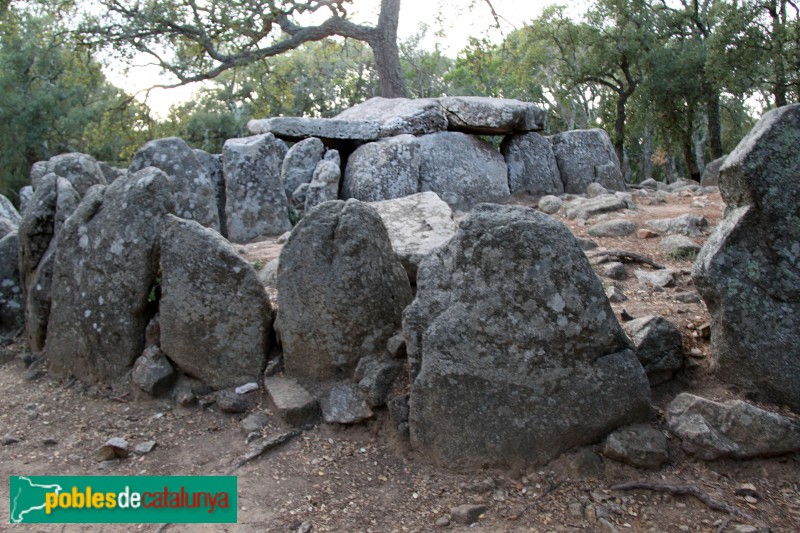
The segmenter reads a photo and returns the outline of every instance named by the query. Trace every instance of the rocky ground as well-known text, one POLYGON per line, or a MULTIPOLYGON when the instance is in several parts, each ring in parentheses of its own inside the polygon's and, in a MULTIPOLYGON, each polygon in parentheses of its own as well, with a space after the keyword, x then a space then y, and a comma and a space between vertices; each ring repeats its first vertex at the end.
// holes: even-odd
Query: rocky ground
MULTIPOLYGON (((356 427, 317 426, 238 468, 238 525, 169 525, 166 531, 308 531, 309 524, 315 531, 560 531, 745 532, 768 527, 773 531, 800 531, 800 454, 744 461, 721 460, 706 462, 684 454, 677 439, 670 439, 671 462, 658 471, 644 471, 602 457, 600 444, 567 454, 547 466, 463 473, 435 468, 396 439, 383 412, 378 419, 356 427), (611 487, 633 481, 691 489, 738 510, 737 517, 695 497, 645 489, 622 491, 611 487), (467 504, 485 508, 476 524, 468 527, 453 509, 467 504)), ((185 408, 132 391, 87 387, 73 381, 53 382, 44 367, 27 371, 19 360, 25 348, 14 342, 0 351, 0 475, 225 475, 248 452, 287 430, 272 417, 263 390, 248 393, 252 412, 265 412, 270 419, 260 438, 247 442, 242 422, 247 414, 233 415, 220 412, 217 406, 185 408), (102 462, 97 461, 96 449, 112 437, 123 437, 133 446, 152 440, 157 444, 150 453, 102 462)), ((659 314, 673 322, 684 335, 685 368, 672 380, 653 389, 652 426, 665 431, 664 408, 679 392, 688 391, 710 399, 754 399, 717 381, 710 371, 709 317, 702 303, 692 297, 691 260, 663 251, 660 236, 591 237, 588 231, 598 216, 587 223, 557 214, 578 237, 590 237, 601 247, 586 253, 597 261, 603 251, 619 249, 634 252, 676 271, 675 285, 660 289, 640 283, 632 271, 652 269, 636 262, 625 264, 627 279, 615 280, 600 276, 606 286, 616 285, 629 299, 612 305, 620 320, 659 314)), ((687 213, 705 216, 711 226, 693 240, 701 244, 721 216, 724 206, 719 194, 671 194, 662 203, 637 197, 638 209, 604 216, 608 218, 623 217, 645 230, 647 220, 673 217, 687 213)), ((247 258, 261 267, 278 254, 281 247, 271 242, 242 249, 247 258)), ((106 526, 65 525, 62 531, 156 531, 159 525, 106 526)), ((0 483, 0 515, 8 516, 8 484, 0 483)), ((45 527, 0 525, 0 529, 41 532, 45 527)), ((792 416, 785 407, 759 405, 792 416)))

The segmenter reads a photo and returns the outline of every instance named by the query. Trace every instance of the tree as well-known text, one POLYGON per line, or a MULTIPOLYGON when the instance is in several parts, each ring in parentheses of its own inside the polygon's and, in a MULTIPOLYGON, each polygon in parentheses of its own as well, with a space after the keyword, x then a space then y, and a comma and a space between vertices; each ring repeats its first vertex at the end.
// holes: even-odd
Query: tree
POLYGON ((125 0, 96 0, 105 12, 102 16, 89 16, 81 31, 85 42, 124 54, 144 53, 164 70, 174 75, 178 81, 169 87, 215 78, 224 72, 288 52, 304 44, 336 35, 365 42, 372 51, 382 96, 401 97, 407 94, 401 70, 397 40, 397 31, 401 0, 381 0, 379 17, 376 26, 356 24, 347 19, 346 6, 353 0, 163 0, 159 1, 125 0), (326 13, 331 16, 317 25, 302 25, 298 20, 305 16, 326 13))

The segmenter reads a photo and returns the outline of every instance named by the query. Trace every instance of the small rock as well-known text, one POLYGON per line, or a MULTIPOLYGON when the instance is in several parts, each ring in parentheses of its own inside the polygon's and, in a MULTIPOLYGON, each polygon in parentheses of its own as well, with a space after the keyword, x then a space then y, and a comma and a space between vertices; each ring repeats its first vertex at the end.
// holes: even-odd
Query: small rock
POLYGON ((732 533, 758 533, 759 529, 754 526, 750 525, 739 524, 735 524, 731 529, 732 533))
POLYGON ((480 519, 480 517, 487 509, 486 505, 464 504, 459 506, 451 508, 450 513, 451 518, 454 522, 467 525, 475 523, 480 519))
POLYGON ((639 229, 637 232, 637 237, 640 239, 650 239, 659 237, 659 234, 649 229, 646 229, 642 228, 644 229, 639 229))
POLYGON ((583 518, 583 505, 579 502, 573 502, 568 505, 568 510, 570 515, 575 518, 583 518))
POLYGON ((435 523, 435 526, 440 527, 445 527, 449 526, 451 522, 450 517, 449 515, 445 515, 438 518, 435 523))
POLYGON ((245 394, 254 391, 258 390, 258 383, 252 382, 236 387, 235 391, 236 394, 245 394))
POLYGON ((160 347, 160 317, 157 313, 150 321, 146 327, 145 336, 145 350, 151 346, 155 346, 160 347))
POLYGON ((288 240, 288 239, 291 235, 291 231, 287 231, 281 235, 276 239, 276 244, 285 244, 288 240))
POLYGON ((634 342, 634 350, 645 371, 652 386, 658 385, 670 379, 683 365, 683 340, 681 332, 668 320, 660 316, 645 316, 626 323, 624 328, 634 342))
POLYGON ((475 494, 486 494, 494 491, 497 487, 495 481, 490 477, 484 479, 473 482, 469 484, 464 487, 464 491, 468 493, 475 494))
POLYGON ((614 303, 618 303, 628 300, 627 296, 617 287, 612 286, 605 289, 606 294, 610 302, 614 303))
POLYGON ((262 412, 257 412, 249 415, 241 421, 241 425, 246 435, 254 432, 260 432, 269 422, 268 416, 262 412))
POLYGON ((645 468, 656 469, 669 460, 669 455, 667 439, 662 432, 642 423, 618 429, 607 436, 603 452, 605 456, 617 461, 623 462, 639 468, 645 468))
POLYGON ((591 250, 598 248, 597 242, 588 238, 584 238, 578 237, 576 238, 582 250, 586 251, 591 250))
POLYGON ((377 407, 385 404, 386 397, 395 379, 402 369, 403 363, 396 360, 382 360, 371 358, 361 358, 355 371, 355 379, 359 381, 359 388, 366 396, 367 404, 371 407, 377 407))
POLYGON ((96 450, 95 455, 98 461, 107 461, 116 458, 126 458, 129 454, 129 446, 127 441, 122 438, 116 437, 110 439, 103 445, 96 450))
POLYGON ((559 197, 551 195, 546 195, 541 198, 538 203, 539 210, 544 213, 550 215, 557 213, 562 206, 563 202, 559 197))
POLYGON ((598 519, 598 526, 600 527, 600 531, 604 533, 618 533, 619 529, 607 518, 602 517, 598 519))
POLYGON ((310 533, 313 529, 313 523, 309 521, 306 521, 301 524, 297 530, 297 533, 310 533))
POLYGON ((283 357, 279 356, 270 360, 267 364, 264 373, 264 377, 271 377, 283 371, 283 357))
POLYGON ((176 377, 176 372, 172 365, 158 346, 154 344, 147 348, 139 358, 135 362, 132 373, 132 381, 141 389, 152 396, 158 396, 167 392, 172 385, 176 377))
POLYGON ((216 395, 216 404, 222 412, 229 413, 242 413, 247 411, 250 407, 250 403, 247 398, 240 394, 229 390, 221 390, 216 395))
POLYGON ((682 234, 688 236, 695 236, 702 235, 703 231, 708 225, 708 221, 703 216, 685 214, 678 217, 665 219, 658 219, 647 221, 646 225, 655 230, 672 234, 682 234))
POLYGON ((58 440, 51 438, 46 438, 41 441, 42 445, 47 446, 54 446, 58 444, 58 440))
POLYGON ((0 440, 0 445, 2 445, 6 446, 15 444, 19 442, 19 439, 10 434, 5 434, 0 440))
POLYGON ((623 263, 617 262, 612 262, 605 264, 602 268, 602 274, 606 277, 616 280, 622 280, 627 279, 628 275, 623 263))
POLYGON ((373 413, 367 404, 365 394, 354 384, 339 384, 330 389, 320 400, 320 405, 324 421, 328 423, 353 424, 361 422, 372 417, 373 413))
POLYGON ((657 287, 664 288, 672 286, 675 284, 675 272, 670 269, 661 269, 652 271, 635 270, 634 272, 635 276, 642 282, 657 287))
POLYGON ((319 406, 313 396, 294 379, 277 377, 265 377, 264 384, 271 401, 275 408, 276 414, 286 423, 296 427, 300 427, 315 422, 319 416, 319 406))
POLYGON ((151 452, 155 447, 157 443, 151 440, 137 444, 133 449, 133 452, 138 455, 145 455, 151 452))
POLYGON ((681 293, 675 293, 673 296, 674 299, 682 303, 698 303, 701 301, 698 293, 694 292, 683 292, 681 293))
POLYGON ((755 485, 751 483, 745 483, 738 486, 735 491, 736 495, 744 497, 748 497, 759 498, 760 496, 756 489, 755 485))
POLYGON ((600 222, 594 225, 588 230, 588 234, 594 237, 621 237, 630 235, 636 231, 636 226, 633 222, 622 219, 616 219, 600 222))
POLYGON ((387 349, 389 353, 393 357, 400 359, 407 357, 406 346, 406 342, 404 334, 401 332, 389 338, 387 342, 387 349))
POLYGON ((702 247, 688 237, 683 235, 669 235, 662 240, 660 245, 667 255, 674 259, 693 259, 702 247))

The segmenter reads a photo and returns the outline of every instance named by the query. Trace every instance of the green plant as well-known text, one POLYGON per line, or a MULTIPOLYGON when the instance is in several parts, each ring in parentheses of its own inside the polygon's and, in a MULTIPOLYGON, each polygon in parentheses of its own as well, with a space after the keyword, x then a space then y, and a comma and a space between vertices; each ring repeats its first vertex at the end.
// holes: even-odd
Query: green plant
POLYGON ((262 259, 258 258, 251 262, 252 267, 257 271, 261 270, 265 267, 265 263, 262 259))

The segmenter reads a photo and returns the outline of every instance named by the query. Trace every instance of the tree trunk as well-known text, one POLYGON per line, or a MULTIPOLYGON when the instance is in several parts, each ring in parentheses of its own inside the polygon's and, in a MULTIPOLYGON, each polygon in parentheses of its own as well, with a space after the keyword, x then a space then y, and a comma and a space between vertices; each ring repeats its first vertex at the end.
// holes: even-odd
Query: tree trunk
POLYGON ((645 180, 653 177, 653 163, 652 159, 653 153, 653 137, 649 123, 644 130, 643 137, 639 173, 638 179, 640 183, 645 180))
POLYGON ((712 89, 713 88, 707 88, 707 96, 706 109, 708 122, 707 127, 709 148, 711 152, 711 161, 724 156, 721 133, 720 102, 719 92, 712 89))
POLYGON ((373 54, 378 75, 381 95, 387 98, 394 98, 407 97, 407 91, 403 77, 399 57, 399 51, 397 43, 397 32, 401 0, 381 0, 381 8, 378 23, 368 42, 373 54))
POLYGON ((616 103, 616 111, 614 149, 617 156, 624 176, 626 173, 624 167, 624 147, 625 137, 626 103, 628 98, 628 94, 622 93, 618 95, 616 103))

